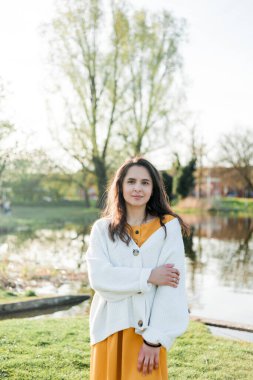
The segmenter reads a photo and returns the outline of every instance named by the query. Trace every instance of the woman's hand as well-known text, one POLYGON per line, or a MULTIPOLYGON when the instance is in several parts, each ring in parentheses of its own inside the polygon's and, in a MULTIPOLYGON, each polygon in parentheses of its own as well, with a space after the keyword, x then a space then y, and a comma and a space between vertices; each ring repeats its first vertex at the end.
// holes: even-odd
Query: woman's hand
POLYGON ((175 264, 167 264, 160 266, 153 269, 148 280, 148 282, 158 286, 163 285, 165 285, 173 287, 177 287, 179 282, 180 277, 180 273, 177 268, 173 268, 175 264))
POLYGON ((143 343, 140 350, 138 357, 138 362, 137 367, 138 371, 142 371, 144 375, 149 374, 147 373, 151 374, 153 369, 158 369, 159 365, 159 361, 160 347, 152 347, 148 346, 144 343, 143 343))

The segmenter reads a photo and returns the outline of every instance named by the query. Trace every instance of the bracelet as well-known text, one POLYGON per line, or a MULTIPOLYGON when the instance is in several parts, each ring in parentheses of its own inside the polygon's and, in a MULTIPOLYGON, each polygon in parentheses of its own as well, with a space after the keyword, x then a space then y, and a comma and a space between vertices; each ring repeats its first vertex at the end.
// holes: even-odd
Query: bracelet
POLYGON ((156 344, 148 342, 144 339, 143 338, 144 343, 149 346, 152 347, 161 347, 161 343, 156 344))

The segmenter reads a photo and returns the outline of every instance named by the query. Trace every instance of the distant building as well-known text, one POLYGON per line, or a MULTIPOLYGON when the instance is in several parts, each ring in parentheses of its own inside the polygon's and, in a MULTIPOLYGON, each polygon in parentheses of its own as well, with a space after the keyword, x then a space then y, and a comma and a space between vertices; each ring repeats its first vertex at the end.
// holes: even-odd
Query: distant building
MULTIPOLYGON (((195 173, 195 186, 194 190, 192 194, 193 195, 199 198, 206 197, 226 196, 249 197, 253 197, 253 192, 250 192, 247 186, 246 182, 240 175, 237 170, 233 168, 219 167, 214 167, 210 168, 198 168, 195 173)), ((253 177, 253 168, 252 166, 251 171, 252 179, 253 177)))

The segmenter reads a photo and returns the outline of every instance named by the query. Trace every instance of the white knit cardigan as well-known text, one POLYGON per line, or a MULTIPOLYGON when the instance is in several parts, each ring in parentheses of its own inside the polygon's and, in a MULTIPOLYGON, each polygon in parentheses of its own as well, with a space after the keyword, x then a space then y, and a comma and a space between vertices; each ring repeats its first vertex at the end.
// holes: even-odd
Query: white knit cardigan
POLYGON ((90 336, 91 344, 98 343, 117 331, 133 327, 136 333, 142 335, 145 340, 154 343, 160 343, 169 350, 175 339, 186 331, 189 321, 189 317, 185 284, 185 259, 181 228, 177 218, 173 219, 165 224, 167 232, 166 239, 164 228, 160 226, 139 248, 132 238, 128 246, 117 237, 114 243, 110 238, 108 232, 109 219, 103 218, 96 221, 92 227, 88 249, 86 257, 90 285, 95 291, 90 312, 90 336), (152 269, 166 263, 174 263, 176 268, 180 271, 180 280, 177 288, 166 286, 156 286, 147 282, 152 269))

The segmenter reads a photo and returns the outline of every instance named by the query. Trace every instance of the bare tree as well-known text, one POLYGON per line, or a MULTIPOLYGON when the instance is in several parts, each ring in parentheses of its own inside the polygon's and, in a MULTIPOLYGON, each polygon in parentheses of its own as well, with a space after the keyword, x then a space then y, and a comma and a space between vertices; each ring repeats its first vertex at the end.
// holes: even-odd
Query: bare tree
POLYGON ((219 157, 220 162, 227 164, 235 169, 244 181, 248 190, 251 192, 253 191, 253 132, 249 129, 243 129, 239 130, 235 130, 233 133, 225 134, 223 135, 219 143, 219 148, 220 152, 219 157))

